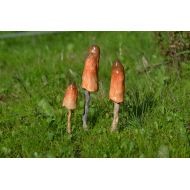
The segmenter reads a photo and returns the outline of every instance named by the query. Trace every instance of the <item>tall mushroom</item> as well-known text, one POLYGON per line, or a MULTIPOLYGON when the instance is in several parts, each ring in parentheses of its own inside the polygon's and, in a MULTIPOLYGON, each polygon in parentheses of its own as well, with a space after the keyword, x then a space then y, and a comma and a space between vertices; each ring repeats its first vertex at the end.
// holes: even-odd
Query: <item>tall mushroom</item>
POLYGON ((62 106, 67 108, 68 110, 68 119, 67 128, 67 132, 70 134, 72 130, 71 129, 71 118, 72 110, 76 109, 76 105, 78 94, 77 86, 73 83, 71 83, 67 88, 65 94, 63 101, 63 102, 62 106))
POLYGON ((94 45, 92 45, 88 50, 88 55, 85 61, 85 63, 82 78, 82 87, 85 91, 85 100, 84 111, 82 121, 83 119, 83 127, 86 131, 88 129, 87 124, 87 118, 89 109, 90 99, 90 93, 98 91, 98 73, 100 54, 100 49, 98 46, 94 45))
POLYGON ((117 130, 118 122, 119 118, 118 116, 120 104, 121 103, 124 101, 125 82, 125 77, 124 68, 122 64, 121 64, 119 60, 117 60, 113 63, 112 67, 111 80, 110 86, 109 97, 114 103, 114 116, 111 128, 111 132, 117 130))

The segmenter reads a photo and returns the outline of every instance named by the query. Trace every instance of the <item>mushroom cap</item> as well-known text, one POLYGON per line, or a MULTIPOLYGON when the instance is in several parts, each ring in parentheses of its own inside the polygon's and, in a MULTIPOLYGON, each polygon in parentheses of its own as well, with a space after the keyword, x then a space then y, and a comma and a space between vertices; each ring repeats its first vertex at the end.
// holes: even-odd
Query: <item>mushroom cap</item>
POLYGON ((63 101, 63 102, 62 106, 65 107, 70 110, 74 110, 76 107, 76 105, 78 94, 77 86, 73 83, 71 83, 67 88, 65 94, 63 101))
POLYGON ((89 47, 88 52, 90 54, 92 54, 96 56, 100 56, 100 48, 96 45, 91 45, 93 46, 89 47))
POLYGON ((94 45, 89 48, 88 53, 89 53, 85 61, 84 70, 83 69, 82 80, 82 88, 83 88, 90 92, 94 92, 98 90, 98 70, 100 54, 100 48, 97 46, 94 45))
POLYGON ((110 85, 109 98, 113 101, 117 103, 122 103, 124 100, 125 84, 125 77, 124 68, 122 64, 121 64, 119 60, 116 60, 113 64, 112 66, 111 81, 110 85))

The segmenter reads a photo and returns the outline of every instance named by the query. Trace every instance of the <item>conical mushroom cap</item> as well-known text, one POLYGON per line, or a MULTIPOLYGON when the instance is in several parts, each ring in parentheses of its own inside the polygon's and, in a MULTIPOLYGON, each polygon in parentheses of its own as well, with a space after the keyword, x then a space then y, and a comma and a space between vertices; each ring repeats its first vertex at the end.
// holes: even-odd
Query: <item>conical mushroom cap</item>
POLYGON ((67 87, 63 101, 62 107, 63 106, 64 106, 68 109, 70 110, 74 110, 76 107, 76 105, 78 94, 77 86, 76 85, 72 83, 73 84, 71 84, 67 87))
POLYGON ((98 46, 93 45, 88 49, 88 53, 89 53, 87 58, 86 58, 83 72, 82 79, 82 88, 83 88, 90 92, 94 92, 98 90, 98 72, 99 62, 100 54, 100 50, 98 46))
POLYGON ((95 56, 99 57, 100 55, 100 48, 96 45, 91 45, 93 46, 89 47, 88 52, 89 54, 93 54, 95 56))
POLYGON ((122 64, 121 64, 119 60, 117 60, 113 63, 112 68, 111 81, 110 85, 109 98, 113 101, 117 103, 122 103, 124 100, 125 82, 125 77, 124 68, 122 64))

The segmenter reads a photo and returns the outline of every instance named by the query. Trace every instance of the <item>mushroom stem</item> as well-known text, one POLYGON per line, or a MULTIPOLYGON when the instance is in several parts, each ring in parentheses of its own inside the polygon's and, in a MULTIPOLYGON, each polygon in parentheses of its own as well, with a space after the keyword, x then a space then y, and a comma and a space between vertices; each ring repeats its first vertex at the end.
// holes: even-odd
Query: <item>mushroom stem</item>
POLYGON ((83 129, 87 130, 88 129, 87 124, 87 118, 89 109, 90 99, 90 92, 86 90, 85 91, 85 103, 84 108, 83 119, 82 117, 83 121, 83 129))
POLYGON ((111 129, 111 132, 118 130, 117 129, 119 117, 118 114, 119 114, 119 110, 120 104, 115 102, 114 103, 114 116, 111 129))
POLYGON ((68 120, 67 131, 70 135, 71 133, 71 110, 69 108, 68 113, 68 120))

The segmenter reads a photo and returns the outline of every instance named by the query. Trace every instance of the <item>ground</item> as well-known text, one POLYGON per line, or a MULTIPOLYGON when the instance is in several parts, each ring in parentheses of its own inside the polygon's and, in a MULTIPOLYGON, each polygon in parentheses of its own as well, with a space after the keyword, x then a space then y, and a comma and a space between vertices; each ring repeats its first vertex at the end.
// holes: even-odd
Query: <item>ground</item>
POLYGON ((137 72, 147 64, 153 65, 165 62, 161 56, 152 32, 64 32, 60 33, 51 33, 35 36, 27 36, 8 39, 0 39, 0 157, 122 157, 190 157, 190 137, 187 129, 190 124, 190 63, 182 63, 182 71, 179 75, 174 72, 168 71, 164 65, 142 73, 137 72), (99 78, 100 91, 92 94, 88 123, 90 131, 82 131, 82 117, 84 102, 84 93, 81 87, 81 76, 88 47, 93 44, 100 45, 101 51, 99 78), (113 103, 108 98, 111 70, 111 65, 117 57, 124 64, 126 79, 125 78, 126 87, 125 102, 121 106, 119 117, 119 131, 115 133, 109 133, 113 116, 113 103), (66 134, 67 110, 61 107, 65 90, 70 81, 75 81, 78 87, 79 93, 77 108, 72 114, 72 135, 66 134))

